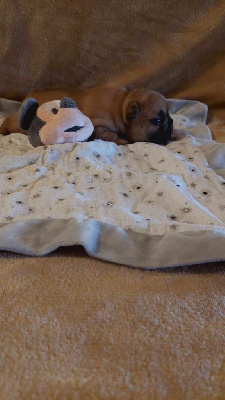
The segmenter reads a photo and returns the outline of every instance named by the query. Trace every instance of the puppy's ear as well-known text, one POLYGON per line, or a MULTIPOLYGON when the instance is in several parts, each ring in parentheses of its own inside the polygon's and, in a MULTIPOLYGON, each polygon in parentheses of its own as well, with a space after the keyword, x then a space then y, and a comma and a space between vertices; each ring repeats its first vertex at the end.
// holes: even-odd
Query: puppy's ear
POLYGON ((22 105, 19 112, 18 123, 19 130, 20 129, 25 131, 28 130, 36 114, 36 112, 39 106, 38 101, 33 98, 28 98, 22 105))
POLYGON ((140 108, 138 103, 136 102, 130 102, 128 105, 126 112, 126 118, 129 122, 130 121, 134 119, 138 116, 140 112, 140 108))

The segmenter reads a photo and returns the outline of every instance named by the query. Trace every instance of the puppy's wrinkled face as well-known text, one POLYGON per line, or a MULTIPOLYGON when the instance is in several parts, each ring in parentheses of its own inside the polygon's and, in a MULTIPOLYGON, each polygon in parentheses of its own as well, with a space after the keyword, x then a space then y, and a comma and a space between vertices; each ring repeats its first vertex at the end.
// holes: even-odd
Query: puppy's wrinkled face
POLYGON ((157 92, 146 89, 137 89, 129 92, 123 105, 123 118, 126 128, 126 136, 130 142, 150 142, 164 145, 167 144, 173 131, 173 121, 168 112, 168 108, 165 97, 157 92))

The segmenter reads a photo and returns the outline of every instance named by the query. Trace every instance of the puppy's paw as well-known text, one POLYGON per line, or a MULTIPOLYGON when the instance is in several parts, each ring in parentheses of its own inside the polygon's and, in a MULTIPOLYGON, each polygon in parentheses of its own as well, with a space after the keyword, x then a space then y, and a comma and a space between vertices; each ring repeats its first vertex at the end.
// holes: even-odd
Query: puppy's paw
POLYGON ((116 142, 117 145, 125 145, 129 144, 129 141, 128 141, 124 139, 119 138, 116 142))
POLYGON ((0 133, 1 135, 5 135, 9 134, 8 130, 7 129, 4 125, 4 121, 3 123, 0 127, 0 133))

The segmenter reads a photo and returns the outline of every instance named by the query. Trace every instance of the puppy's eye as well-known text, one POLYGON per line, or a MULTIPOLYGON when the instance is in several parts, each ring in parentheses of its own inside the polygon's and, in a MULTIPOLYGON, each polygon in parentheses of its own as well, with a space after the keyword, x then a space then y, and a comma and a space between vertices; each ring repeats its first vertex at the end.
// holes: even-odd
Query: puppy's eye
POLYGON ((150 122, 154 125, 160 126, 162 121, 162 118, 158 117, 159 118, 150 119, 150 122))

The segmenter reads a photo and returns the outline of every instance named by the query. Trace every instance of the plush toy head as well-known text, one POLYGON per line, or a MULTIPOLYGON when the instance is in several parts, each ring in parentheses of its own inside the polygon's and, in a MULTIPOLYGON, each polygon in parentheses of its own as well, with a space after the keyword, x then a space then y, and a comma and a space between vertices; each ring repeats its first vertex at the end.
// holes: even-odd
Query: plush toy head
POLYGON ((84 115, 78 109, 75 102, 72 99, 64 97, 61 101, 56 100, 45 103, 40 106, 35 98, 28 98, 22 105, 19 112, 18 126, 23 131, 27 131, 30 142, 34 147, 50 144, 57 144, 69 142, 73 143, 87 140, 91 135, 94 129, 93 125, 89 118, 84 115))

